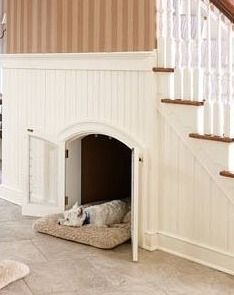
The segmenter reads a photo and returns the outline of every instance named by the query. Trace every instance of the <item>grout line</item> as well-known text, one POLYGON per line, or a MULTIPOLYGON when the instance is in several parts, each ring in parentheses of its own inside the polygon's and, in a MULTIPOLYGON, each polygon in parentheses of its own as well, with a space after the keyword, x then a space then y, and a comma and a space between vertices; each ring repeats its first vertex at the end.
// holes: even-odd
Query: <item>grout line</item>
POLYGON ((36 244, 33 240, 32 238, 31 240, 30 240, 32 244, 40 253, 43 257, 43 259, 44 257, 47 263, 48 261, 48 260, 44 253, 42 251, 36 244))
MULTIPOLYGON (((22 280, 28 289, 31 294, 33 295, 34 294, 33 291, 28 284, 25 279, 26 278, 22 279, 22 280)), ((29 276, 31 272, 32 271, 30 271, 29 276)))

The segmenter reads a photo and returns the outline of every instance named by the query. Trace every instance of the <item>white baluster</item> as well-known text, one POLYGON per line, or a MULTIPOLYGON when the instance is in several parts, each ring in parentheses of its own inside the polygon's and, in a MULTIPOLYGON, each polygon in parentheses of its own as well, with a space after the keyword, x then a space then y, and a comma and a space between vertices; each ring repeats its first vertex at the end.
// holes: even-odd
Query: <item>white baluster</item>
POLYGON ((186 18, 187 20, 187 29, 186 46, 188 54, 187 55, 187 64, 184 70, 184 99, 191 99, 192 101, 193 95, 193 82, 192 63, 192 47, 191 28, 191 0, 187 0, 186 18))
POLYGON ((197 1, 196 15, 197 21, 197 35, 196 42, 197 58, 197 62, 196 67, 194 71, 194 99, 200 101, 204 100, 203 91, 204 72, 202 67, 201 56, 202 52, 201 51, 202 39, 201 32, 202 28, 202 24, 201 19, 202 21, 201 8, 201 0, 197 1))
MULTIPOLYGON (((168 5, 167 10, 167 19, 166 21, 167 25, 166 52, 166 67, 170 68, 174 68, 175 66, 175 40, 173 32, 174 26, 174 21, 173 19, 174 15, 174 11, 173 0, 167 0, 168 5)), ((165 2, 167 1, 165 0, 164 0, 165 2)))
POLYGON ((183 76, 182 57, 182 37, 181 18, 181 1, 178 0, 176 3, 176 14, 177 32, 177 37, 176 41, 177 47, 177 59, 175 73, 175 98, 183 98, 183 76))
POLYGON ((206 27, 207 31, 206 35, 207 41, 206 70, 206 74, 207 80, 206 78, 207 88, 207 94, 206 101, 204 107, 204 133, 207 134, 212 134, 213 130, 213 104, 212 100, 211 75, 211 8, 209 4, 208 6, 207 19, 206 18, 207 25, 206 27))
POLYGON ((219 15, 217 27, 217 44, 218 42, 217 49, 218 53, 217 62, 216 72, 217 86, 217 92, 215 101, 214 105, 213 122, 214 129, 213 131, 215 135, 219 136, 223 136, 224 131, 223 128, 224 122, 223 124, 224 118, 224 108, 223 110, 224 105, 222 101, 222 50, 222 29, 221 16, 221 12, 219 15))
POLYGON ((228 97, 226 103, 225 101, 224 131, 224 135, 228 137, 234 137, 234 99, 233 94, 234 96, 233 89, 233 52, 234 48, 233 43, 233 34, 234 36, 233 29, 233 24, 231 23, 229 24, 228 37, 228 97))
POLYGON ((158 59, 158 66, 161 67, 166 67, 166 45, 167 23, 166 14, 167 8, 167 4, 165 0, 156 0, 157 14, 158 23, 157 30, 157 46, 159 50, 158 59))

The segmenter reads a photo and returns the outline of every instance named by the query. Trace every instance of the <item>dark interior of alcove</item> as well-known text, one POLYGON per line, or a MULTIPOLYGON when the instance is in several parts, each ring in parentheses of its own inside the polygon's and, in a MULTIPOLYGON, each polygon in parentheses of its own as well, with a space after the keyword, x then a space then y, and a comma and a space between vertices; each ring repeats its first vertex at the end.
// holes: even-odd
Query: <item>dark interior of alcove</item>
POLYGON ((83 138, 81 144, 81 204, 92 202, 126 198, 131 196, 131 173, 132 151, 124 144, 114 138, 99 134, 97 135, 89 135, 83 138))

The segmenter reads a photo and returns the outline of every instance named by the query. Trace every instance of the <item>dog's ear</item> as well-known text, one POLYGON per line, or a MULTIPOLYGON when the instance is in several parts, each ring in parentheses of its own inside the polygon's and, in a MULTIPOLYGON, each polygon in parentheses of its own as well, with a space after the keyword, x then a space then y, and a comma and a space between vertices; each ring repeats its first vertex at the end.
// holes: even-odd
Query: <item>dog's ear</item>
POLYGON ((79 217, 83 215, 83 208, 84 207, 80 206, 79 211, 77 216, 79 217))
POLYGON ((73 205, 72 209, 77 209, 78 207, 78 202, 77 202, 73 205))

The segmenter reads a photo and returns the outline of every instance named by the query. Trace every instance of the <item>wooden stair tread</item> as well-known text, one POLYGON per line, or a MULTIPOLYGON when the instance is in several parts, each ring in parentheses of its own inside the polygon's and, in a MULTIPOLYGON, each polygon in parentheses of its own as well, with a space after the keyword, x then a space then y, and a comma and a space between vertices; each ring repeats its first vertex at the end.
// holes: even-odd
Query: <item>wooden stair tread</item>
POLYGON ((163 103, 174 104, 186 105, 197 106, 204 106, 204 101, 193 101, 189 100, 175 99, 161 99, 162 104, 163 103))
POLYGON ((172 68, 168 68, 158 67, 153 67, 153 72, 164 73, 174 73, 174 70, 176 69, 172 68))
POLYGON ((220 172, 220 174, 221 176, 230 178, 234 178, 234 172, 228 171, 224 171, 226 170, 220 172))
POLYGON ((203 135, 196 133, 191 133, 190 132, 189 137, 197 139, 207 140, 221 142, 227 143, 231 143, 234 142, 234 138, 227 137, 223 137, 212 135, 203 135))

